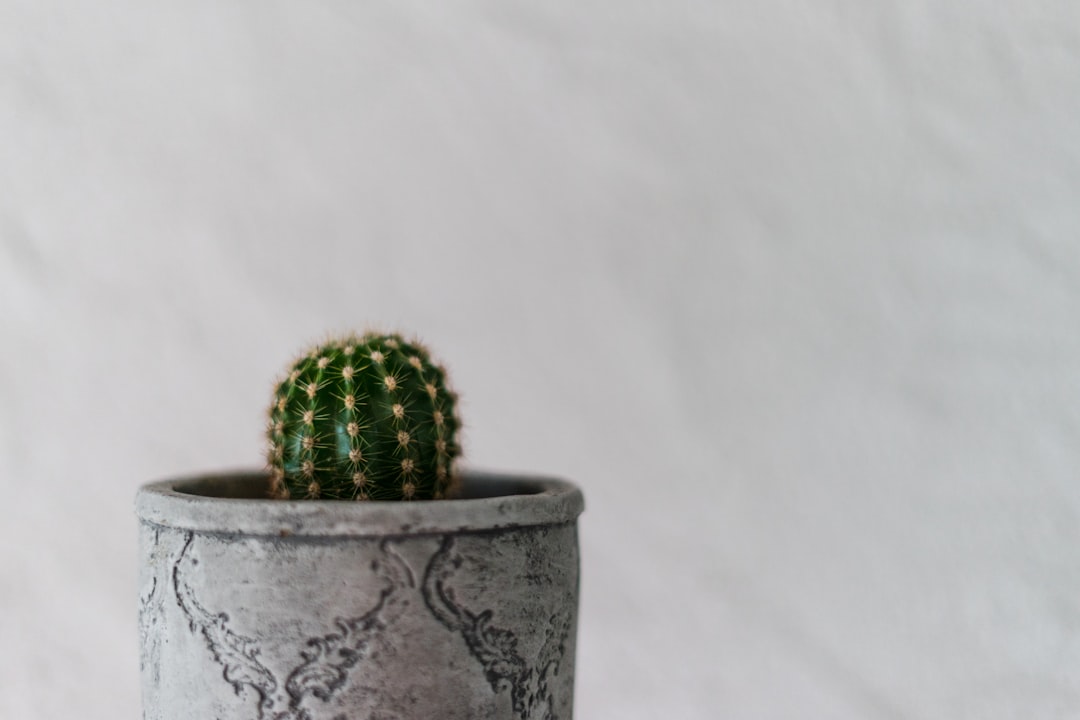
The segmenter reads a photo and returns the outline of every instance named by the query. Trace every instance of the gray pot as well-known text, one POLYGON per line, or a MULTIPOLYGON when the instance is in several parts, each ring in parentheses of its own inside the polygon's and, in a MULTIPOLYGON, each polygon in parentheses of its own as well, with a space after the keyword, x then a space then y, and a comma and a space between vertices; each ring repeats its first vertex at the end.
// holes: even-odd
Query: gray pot
POLYGON ((139 490, 136 504, 140 525, 140 610, 141 668, 144 720, 433 720, 467 719, 568 720, 572 715, 578 576, 577 518, 584 506, 578 488, 559 480, 466 473, 463 499, 415 502, 280 501, 264 499, 269 479, 261 473, 242 473, 149 484, 139 490))

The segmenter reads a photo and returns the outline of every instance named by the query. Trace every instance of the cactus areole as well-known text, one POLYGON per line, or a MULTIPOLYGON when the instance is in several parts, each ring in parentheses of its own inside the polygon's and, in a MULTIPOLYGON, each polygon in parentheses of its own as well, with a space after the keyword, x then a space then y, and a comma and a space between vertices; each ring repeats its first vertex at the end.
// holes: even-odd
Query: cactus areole
POLYGON ((292 365, 286 377, 276 386, 268 424, 268 463, 271 476, 271 495, 284 499, 395 500, 443 499, 456 491, 454 462, 459 453, 457 396, 448 389, 445 370, 434 362, 424 346, 395 334, 368 333, 335 339, 318 345, 292 365))

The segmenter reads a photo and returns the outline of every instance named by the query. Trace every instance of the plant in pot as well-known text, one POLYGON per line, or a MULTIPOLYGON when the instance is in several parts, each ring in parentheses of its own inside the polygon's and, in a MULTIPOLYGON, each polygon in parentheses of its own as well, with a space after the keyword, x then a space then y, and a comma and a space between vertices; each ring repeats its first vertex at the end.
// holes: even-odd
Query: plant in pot
POLYGON ((359 720, 466 719, 567 720, 572 714, 578 575, 577 518, 584 506, 580 490, 563 480, 459 471, 457 398, 447 387, 445 373, 421 344, 394 334, 369 333, 325 342, 296 361, 276 388, 268 417, 268 469, 157 482, 140 488, 136 504, 140 525, 140 607, 141 673, 145 720, 359 720))

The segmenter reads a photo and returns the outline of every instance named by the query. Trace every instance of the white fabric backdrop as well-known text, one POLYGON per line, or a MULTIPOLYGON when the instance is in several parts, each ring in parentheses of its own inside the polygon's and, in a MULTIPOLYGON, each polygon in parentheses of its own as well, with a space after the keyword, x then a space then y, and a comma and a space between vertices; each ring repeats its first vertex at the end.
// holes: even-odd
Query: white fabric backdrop
POLYGON ((449 364, 463 396, 471 464, 565 475, 586 488, 577 708, 580 719, 1080 718, 1080 38, 1080 4, 899 1, 453 2, 0 2, 0 614, 0 718, 107 720, 138 717, 133 491, 149 479, 260 462, 262 414, 272 379, 299 346, 329 330, 375 325, 419 332, 449 364))

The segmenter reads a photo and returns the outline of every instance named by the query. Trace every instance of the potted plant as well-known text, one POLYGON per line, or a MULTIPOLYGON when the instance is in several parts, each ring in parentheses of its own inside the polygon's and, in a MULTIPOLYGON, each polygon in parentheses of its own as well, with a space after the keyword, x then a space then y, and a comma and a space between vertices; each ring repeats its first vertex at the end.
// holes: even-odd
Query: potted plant
POLYGON ((581 492, 560 480, 457 471, 459 418, 445 374, 421 344, 396 335, 371 333, 325 342, 295 362, 277 387, 268 417, 268 470, 220 474, 154 483, 140 488, 136 504, 140 525, 140 636, 144 720, 357 720, 466 719, 568 720, 572 714, 578 575, 577 516, 584 507, 581 492))

